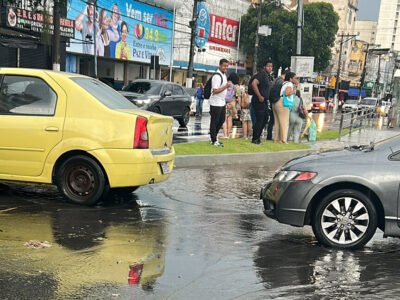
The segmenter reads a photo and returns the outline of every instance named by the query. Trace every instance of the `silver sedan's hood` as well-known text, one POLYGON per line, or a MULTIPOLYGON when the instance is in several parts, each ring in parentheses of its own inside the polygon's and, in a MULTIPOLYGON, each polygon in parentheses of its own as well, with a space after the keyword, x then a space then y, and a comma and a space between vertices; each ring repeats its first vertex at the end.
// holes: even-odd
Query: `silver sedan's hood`
POLYGON ((309 155, 299 158, 294 159, 285 164, 281 169, 302 170, 314 170, 322 168, 333 168, 338 165, 353 163, 357 161, 358 163, 362 164, 366 163, 370 164, 370 161, 376 157, 376 152, 366 152, 355 150, 341 150, 339 151, 335 151, 309 155))

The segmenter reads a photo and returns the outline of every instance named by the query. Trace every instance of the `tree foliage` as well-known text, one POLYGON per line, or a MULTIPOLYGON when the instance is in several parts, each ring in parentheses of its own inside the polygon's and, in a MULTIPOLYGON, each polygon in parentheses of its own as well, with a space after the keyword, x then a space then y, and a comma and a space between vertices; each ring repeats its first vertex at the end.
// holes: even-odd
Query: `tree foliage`
MULTIPOLYGON (((262 63, 269 58, 271 58, 275 66, 290 67, 290 57, 296 53, 297 25, 297 11, 289 11, 281 7, 276 7, 265 1, 262 5, 262 16, 260 24, 269 26, 273 29, 271 36, 267 37, 260 36, 257 66, 261 67, 262 63)), ((314 71, 320 71, 328 67, 331 56, 331 48, 333 47, 338 27, 339 16, 334 10, 332 4, 319 2, 321 3, 304 4, 304 24, 302 50, 302 55, 311 56, 315 56, 314 71)), ((253 54, 256 35, 257 19, 257 9, 250 7, 246 15, 242 16, 241 29, 241 37, 240 41, 241 49, 246 53, 253 54)))

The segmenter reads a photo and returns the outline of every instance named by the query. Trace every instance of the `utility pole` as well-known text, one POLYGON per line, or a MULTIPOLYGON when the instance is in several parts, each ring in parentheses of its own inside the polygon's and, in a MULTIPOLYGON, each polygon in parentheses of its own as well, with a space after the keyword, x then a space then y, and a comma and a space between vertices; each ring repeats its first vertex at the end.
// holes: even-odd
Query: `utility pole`
POLYGON ((189 23, 191 28, 191 34, 189 52, 189 60, 187 76, 186 81, 186 87, 191 88, 193 84, 192 82, 193 76, 193 68, 194 52, 194 48, 196 33, 196 28, 197 14, 197 10, 198 2, 202 1, 200 0, 194 0, 193 13, 192 19, 189 23))
POLYGON ((53 13, 53 26, 52 47, 52 59, 53 67, 52 65, 53 70, 58 71, 60 71, 60 20, 61 16, 60 9, 60 0, 54 0, 53 13))
POLYGON ((258 7, 257 25, 256 32, 256 36, 254 52, 253 72, 254 75, 257 71, 258 50, 259 44, 259 35, 258 31, 260 27, 261 19, 262 8, 262 4, 261 0, 259 0, 258 7))
POLYGON ((97 78, 98 76, 98 68, 97 49, 97 19, 96 15, 97 9, 97 1, 95 0, 94 3, 94 12, 93 23, 94 25, 93 32, 94 37, 93 35, 94 61, 94 77, 97 78))
POLYGON ((301 55, 302 53, 302 34, 304 23, 304 0, 298 0, 298 6, 297 11, 298 15, 297 26, 297 42, 296 55, 301 55))
POLYGON ((337 111, 339 98, 339 86, 341 67, 341 60, 343 44, 348 41, 352 39, 358 35, 345 34, 341 33, 343 34, 339 35, 341 39, 340 40, 340 47, 337 72, 335 87, 335 101, 334 108, 333 112, 336 113, 337 111), (347 38, 345 41, 344 38, 347 38))
POLYGON ((360 83, 359 96, 359 100, 361 100, 362 96, 362 89, 364 85, 365 81, 366 71, 368 55, 369 48, 370 44, 368 42, 367 44, 365 56, 364 66, 362 74, 360 83))

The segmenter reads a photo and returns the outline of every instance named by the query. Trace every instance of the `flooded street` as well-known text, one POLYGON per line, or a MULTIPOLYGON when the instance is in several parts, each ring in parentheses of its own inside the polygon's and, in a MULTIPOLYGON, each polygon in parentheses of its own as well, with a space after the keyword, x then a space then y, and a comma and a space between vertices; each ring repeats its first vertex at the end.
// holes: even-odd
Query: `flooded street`
POLYGON ((323 248, 316 243, 310 228, 296 228, 280 224, 264 216, 259 198, 260 187, 272 176, 277 166, 270 169, 240 166, 235 168, 199 169, 179 169, 174 171, 170 179, 162 184, 140 188, 130 199, 113 198, 109 203, 89 208, 65 203, 53 187, 0 186, 0 299, 305 299, 357 299, 365 297, 369 299, 396 298, 400 291, 398 264, 400 240, 392 238, 384 239, 380 230, 362 251, 342 251, 323 248), (48 241, 51 246, 35 249, 29 247, 31 241, 48 241))

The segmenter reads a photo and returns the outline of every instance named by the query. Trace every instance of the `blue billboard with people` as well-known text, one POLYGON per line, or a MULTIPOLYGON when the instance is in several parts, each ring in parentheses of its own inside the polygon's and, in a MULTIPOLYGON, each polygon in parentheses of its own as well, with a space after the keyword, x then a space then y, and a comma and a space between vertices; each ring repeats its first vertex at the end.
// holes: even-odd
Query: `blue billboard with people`
POLYGON ((173 16, 172 12, 136 1, 130 0, 116 0, 112 2, 107 0, 69 0, 67 10, 67 18, 75 20, 75 36, 70 41, 66 51, 77 53, 92 55, 96 54, 96 56, 145 63, 150 63, 151 55, 158 55, 160 64, 169 66, 171 55, 172 27, 173 16))

